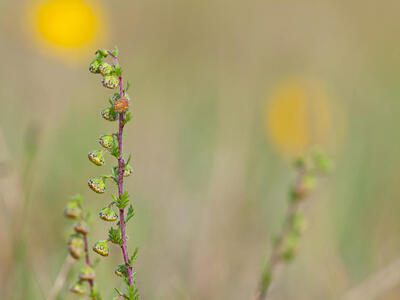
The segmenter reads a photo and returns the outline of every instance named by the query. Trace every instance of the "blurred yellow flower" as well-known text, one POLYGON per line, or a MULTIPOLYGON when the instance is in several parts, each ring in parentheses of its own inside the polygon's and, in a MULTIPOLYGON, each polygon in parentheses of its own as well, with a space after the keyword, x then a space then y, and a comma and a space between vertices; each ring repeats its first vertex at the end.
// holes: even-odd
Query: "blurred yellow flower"
POLYGON ((92 2, 84 0, 37 0, 28 8, 32 27, 36 34, 37 39, 42 46, 46 46, 60 52, 74 52, 85 49, 85 51, 104 33, 102 13, 99 8, 99 4, 94 5, 92 2))
POLYGON ((333 123, 332 125, 333 109, 330 100, 325 90, 319 82, 299 78, 286 81, 275 88, 269 97, 265 107, 265 125, 268 136, 277 149, 287 155, 301 155, 305 150, 314 145, 324 145, 332 136, 333 123))

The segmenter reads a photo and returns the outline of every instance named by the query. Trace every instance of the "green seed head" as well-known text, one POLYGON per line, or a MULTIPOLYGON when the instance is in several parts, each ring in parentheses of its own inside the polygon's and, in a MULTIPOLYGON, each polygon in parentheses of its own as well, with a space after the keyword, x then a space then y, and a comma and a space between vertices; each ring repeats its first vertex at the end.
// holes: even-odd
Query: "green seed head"
POLYGON ((100 73, 104 76, 110 75, 113 69, 113 67, 109 64, 106 62, 102 62, 101 64, 100 62, 99 69, 100 73))
POLYGON ((94 150, 96 151, 90 152, 88 153, 88 157, 90 161, 99 166, 101 166, 103 165, 105 161, 104 159, 104 155, 103 151, 99 150, 94 150))
POLYGON ((115 212, 112 207, 108 207, 108 206, 104 208, 99 212, 99 216, 102 220, 109 221, 116 221, 118 219, 118 215, 115 212))
POLYGON ((101 240, 97 242, 96 243, 93 247, 93 251, 94 251, 99 254, 103 256, 108 256, 109 254, 109 247, 106 240, 101 240))
POLYGON ((93 268, 89 266, 82 267, 78 275, 80 280, 93 280, 95 277, 95 272, 93 268))
POLYGON ((86 222, 82 221, 81 221, 77 223, 74 227, 75 232, 78 233, 83 234, 87 234, 89 232, 89 228, 86 222))
POLYGON ((89 71, 92 73, 96 73, 94 74, 100 73, 99 67, 101 62, 97 59, 95 59, 89 66, 89 71))
POLYGON ((118 87, 119 85, 119 81, 117 77, 113 75, 107 75, 102 78, 102 82, 103 86, 110 89, 114 89, 118 87))
POLYGON ((111 149, 114 144, 116 141, 116 137, 112 134, 107 134, 100 136, 98 140, 100 145, 107 149, 111 149))
POLYGON ((118 120, 118 113, 113 110, 115 109, 111 108, 107 108, 101 111, 101 116, 106 120, 110 121, 114 121, 118 120))
POLYGON ((76 294, 80 295, 84 295, 86 292, 86 288, 84 284, 80 281, 77 282, 70 286, 70 291, 76 294))
POLYGON ((126 277, 127 275, 126 265, 125 264, 122 264, 118 265, 115 269, 115 274, 118 276, 122 277, 126 277))
POLYGON ((71 235, 68 241, 68 250, 70 254, 73 258, 78 259, 82 256, 84 243, 82 237, 78 234, 74 234, 72 235, 71 235))
POLYGON ((69 201, 67 204, 67 206, 64 211, 64 215, 69 218, 73 219, 77 219, 80 215, 81 214, 81 210, 77 202, 75 201, 69 201))
POLYGON ((88 180, 88 186, 95 192, 100 194, 104 193, 106 188, 105 183, 103 179, 104 178, 93 178, 88 180))

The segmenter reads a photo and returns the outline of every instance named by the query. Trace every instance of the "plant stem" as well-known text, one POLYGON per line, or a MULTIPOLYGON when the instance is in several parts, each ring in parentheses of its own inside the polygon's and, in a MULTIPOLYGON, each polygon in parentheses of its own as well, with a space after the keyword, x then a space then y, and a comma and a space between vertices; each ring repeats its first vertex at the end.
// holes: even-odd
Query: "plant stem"
MULTIPOLYGON (((124 192, 123 180, 124 178, 124 172, 123 145, 123 140, 124 118, 125 117, 124 113, 120 113, 119 118, 118 143, 120 154, 118 158, 118 190, 119 197, 120 199, 124 192)), ((122 243, 121 247, 126 268, 129 285, 132 286, 133 284, 132 267, 129 263, 129 258, 127 246, 126 235, 126 225, 125 221, 124 208, 119 209, 120 217, 120 224, 122 243)), ((124 92, 123 85, 122 75, 119 76, 120 97, 123 98, 125 94, 124 92)), ((115 65, 119 65, 118 58, 109 51, 109 55, 113 58, 115 65)))
POLYGON ((63 286, 71 266, 74 263, 75 259, 74 259, 69 255, 68 254, 60 270, 52 287, 46 299, 47 300, 52 300, 56 299, 58 293, 63 286))
MULTIPOLYGON (((275 273, 277 268, 281 261, 281 255, 285 240, 288 234, 291 229, 291 218, 298 210, 300 202, 298 201, 291 201, 287 209, 287 211, 282 229, 272 250, 268 264, 264 267, 263 274, 268 274, 268 280, 261 280, 258 293, 256 299, 259 300, 266 300, 269 294, 269 292, 273 278, 274 273, 275 273)), ((303 183, 305 175, 307 171, 304 166, 299 169, 295 185, 294 190, 300 189, 303 183)))
MULTIPOLYGON (((83 234, 84 245, 85 257, 85 261, 87 266, 91 266, 90 261, 89 253, 88 249, 88 245, 87 234, 83 234)), ((93 280, 89 280, 90 289, 91 291, 91 295, 93 295, 93 288, 94 284, 93 280)), ((94 299, 95 299, 95 297, 91 298, 94 299)))

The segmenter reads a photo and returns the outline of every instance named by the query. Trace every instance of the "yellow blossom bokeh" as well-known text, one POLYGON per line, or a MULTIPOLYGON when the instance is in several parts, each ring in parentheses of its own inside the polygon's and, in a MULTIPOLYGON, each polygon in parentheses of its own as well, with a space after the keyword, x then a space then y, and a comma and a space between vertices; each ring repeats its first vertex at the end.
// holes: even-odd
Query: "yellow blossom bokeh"
POLYGON ((28 11, 30 22, 30 30, 40 46, 46 50, 50 49, 57 54, 65 54, 75 56, 86 51, 105 36, 104 27, 105 19, 100 4, 82 0, 48 0, 46 1, 37 1, 29 5, 28 11))
POLYGON ((266 131, 272 143, 278 150, 286 155, 292 156, 301 154, 310 147, 314 145, 326 145, 333 135, 333 115, 335 111, 330 98, 322 84, 316 81, 300 78, 295 78, 283 82, 276 87, 268 97, 264 112, 266 131))

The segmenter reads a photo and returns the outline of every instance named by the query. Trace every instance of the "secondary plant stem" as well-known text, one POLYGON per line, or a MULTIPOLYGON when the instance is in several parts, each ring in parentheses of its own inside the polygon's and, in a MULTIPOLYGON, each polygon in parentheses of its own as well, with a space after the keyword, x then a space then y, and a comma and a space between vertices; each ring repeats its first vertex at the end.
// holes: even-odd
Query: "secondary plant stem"
MULTIPOLYGON (((87 266, 91 266, 90 261, 89 253, 88 249, 88 245, 87 234, 83 234, 84 245, 85 257, 85 261, 87 266)), ((91 290, 91 294, 93 294, 93 287, 94 285, 93 280, 89 280, 90 290, 91 290)), ((93 299, 95 299, 94 297, 93 299)))
MULTIPOLYGON (((282 260, 281 257, 285 241, 292 227, 292 218, 297 212, 299 207, 300 201, 293 201, 289 203, 289 204, 282 229, 277 239, 272 251, 268 264, 267 264, 263 273, 268 273, 269 280, 261 281, 257 297, 257 300, 265 300, 268 298, 269 292, 274 275, 278 266, 282 260)), ((299 169, 295 185, 293 190, 297 191, 301 189, 304 182, 304 178, 307 172, 306 168, 304 166, 299 169)))

